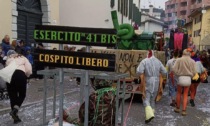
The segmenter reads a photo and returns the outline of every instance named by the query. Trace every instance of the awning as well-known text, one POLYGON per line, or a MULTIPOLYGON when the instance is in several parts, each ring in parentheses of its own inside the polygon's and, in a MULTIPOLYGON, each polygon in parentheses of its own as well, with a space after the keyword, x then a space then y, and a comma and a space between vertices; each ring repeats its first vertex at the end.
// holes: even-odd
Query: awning
POLYGON ((209 34, 202 39, 200 44, 201 46, 210 45, 210 34, 209 34))

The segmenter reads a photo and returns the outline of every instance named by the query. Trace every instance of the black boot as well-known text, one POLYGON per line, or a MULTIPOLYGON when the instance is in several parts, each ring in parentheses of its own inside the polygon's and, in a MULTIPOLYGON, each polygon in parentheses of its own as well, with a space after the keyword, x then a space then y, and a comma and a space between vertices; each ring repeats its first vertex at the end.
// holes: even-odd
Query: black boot
POLYGON ((11 110, 10 114, 14 120, 14 124, 16 124, 20 122, 21 122, 21 121, 17 114, 18 112, 19 107, 14 107, 12 111, 11 110))
POLYGON ((190 103, 193 108, 195 105, 195 104, 193 99, 190 99, 190 103))
POLYGON ((22 121, 18 116, 19 115, 16 115, 16 119, 14 119, 14 124, 16 124, 22 121))

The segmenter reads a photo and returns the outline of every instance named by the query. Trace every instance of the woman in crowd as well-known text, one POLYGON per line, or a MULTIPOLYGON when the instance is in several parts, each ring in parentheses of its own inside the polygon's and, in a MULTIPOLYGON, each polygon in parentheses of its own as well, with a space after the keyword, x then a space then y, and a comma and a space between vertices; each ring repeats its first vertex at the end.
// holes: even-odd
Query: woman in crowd
MULTIPOLYGON (((192 80, 192 84, 190 86, 190 103, 193 108, 195 105, 194 101, 197 89, 198 86, 200 82, 200 78, 197 80, 192 80)), ((192 52, 191 55, 192 59, 196 62, 196 70, 199 75, 205 71, 205 69, 201 62, 199 58, 195 53, 196 52, 192 52)))
MULTIPOLYGON (((185 76, 187 76, 191 78, 196 79, 197 77, 198 76, 194 77, 195 76, 197 72, 196 71, 196 65, 195 61, 191 59, 190 54, 190 53, 186 48, 183 52, 182 57, 177 59, 173 67, 173 70, 174 74, 180 77, 185 76)), ((186 116, 187 115, 186 111, 187 107, 188 93, 190 84, 189 86, 183 86, 178 80, 177 86, 176 103, 177 104, 175 110, 174 108, 174 112, 179 113, 180 111, 181 97, 182 91, 183 89, 183 103, 182 112, 182 116, 186 116)), ((179 78, 178 79, 179 81, 179 78)))
POLYGON ((13 62, 15 62, 18 66, 13 75, 10 83, 7 83, 7 90, 9 95, 11 107, 12 112, 11 110, 10 114, 14 120, 14 123, 18 123, 22 121, 20 119, 18 116, 18 111, 22 104, 26 96, 27 81, 27 77, 29 77, 32 73, 32 67, 30 63, 27 58, 26 58, 20 54, 18 54, 13 50, 9 50, 7 53, 7 57, 6 64, 7 66, 13 62))
POLYGON ((170 106, 171 106, 175 107, 176 105, 176 100, 175 102, 176 97, 177 85, 177 78, 174 74, 172 70, 173 67, 177 59, 179 54, 178 51, 174 51, 173 56, 173 58, 169 60, 168 61, 166 65, 166 68, 168 72, 169 76, 169 94, 171 97, 172 102, 171 102, 170 106))

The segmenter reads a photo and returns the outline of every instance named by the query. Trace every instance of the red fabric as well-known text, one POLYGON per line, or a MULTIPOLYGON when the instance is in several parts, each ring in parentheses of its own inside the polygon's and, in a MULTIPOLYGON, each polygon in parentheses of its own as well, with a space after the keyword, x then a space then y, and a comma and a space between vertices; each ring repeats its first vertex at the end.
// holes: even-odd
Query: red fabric
POLYGON ((184 87, 177 85, 177 93, 176 98, 177 108, 179 109, 180 108, 181 100, 182 88, 183 90, 183 100, 182 103, 183 101, 182 106, 183 104, 182 110, 186 110, 188 98, 188 95, 189 87, 184 87))
POLYGON ((149 59, 152 55, 152 51, 150 50, 149 50, 148 57, 149 59))
POLYGON ((182 50, 182 45, 184 34, 182 33, 174 33, 174 49, 177 50, 175 49, 182 50))

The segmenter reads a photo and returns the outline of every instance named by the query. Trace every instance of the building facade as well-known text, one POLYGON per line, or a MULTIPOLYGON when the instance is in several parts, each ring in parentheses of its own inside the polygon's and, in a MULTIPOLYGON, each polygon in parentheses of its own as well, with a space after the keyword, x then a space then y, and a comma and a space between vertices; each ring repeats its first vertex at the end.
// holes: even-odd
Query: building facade
MULTIPOLYGON (((119 24, 128 23, 133 25, 135 23, 139 25, 140 27, 141 21, 140 4, 140 0, 91 0, 91 2, 86 0, 59 0, 60 2, 60 25, 65 26, 81 27, 102 28, 114 28, 111 16, 111 11, 116 10, 117 10, 118 20, 119 24)), ((76 50, 84 46, 73 45, 71 46, 76 46, 76 50)), ((95 48, 102 48, 100 47, 92 47, 95 48)))
POLYGON ((159 19, 149 15, 150 14, 146 14, 142 12, 141 17, 141 24, 140 29, 144 31, 145 32, 149 33, 158 32, 164 31, 164 28, 168 26, 164 23, 164 21, 160 19, 159 19))
POLYGON ((60 2, 60 24, 66 26, 90 27, 101 28, 113 28, 113 25, 111 17, 111 11, 113 10, 117 10, 118 14, 118 20, 120 24, 125 23, 134 23, 134 22, 140 25, 140 0, 91 0, 91 2, 86 0, 59 0, 60 2))
POLYGON ((155 8, 152 4, 151 6, 150 4, 148 9, 145 9, 147 8, 141 9, 141 24, 140 29, 144 31, 145 32, 151 33, 155 32, 159 32, 164 31, 164 27, 168 27, 167 26, 164 22, 165 11, 164 10, 160 8, 155 8))
POLYGON ((185 20, 186 24, 187 23, 191 20, 187 17, 190 15, 192 11, 197 9, 200 8, 210 5, 210 0, 168 0, 165 4, 165 20, 168 24, 170 30, 171 29, 176 28, 176 21, 177 19, 181 19, 185 20))
POLYGON ((156 8, 152 5, 149 5, 149 8, 147 8, 141 9, 141 12, 149 15, 155 18, 157 18, 163 20, 164 20, 165 16, 165 11, 164 10, 160 8, 156 8))
MULTIPOLYGON (((201 42, 203 41, 201 40, 205 39, 205 37, 210 35, 210 6, 206 6, 208 7, 198 9, 192 12, 189 16, 191 18, 192 22, 192 40, 195 45, 196 45, 197 49, 206 49, 202 47, 206 44, 201 42)), ((209 44, 208 47, 210 47, 209 44)))
POLYGON ((34 42, 33 37, 33 31, 35 27, 35 25, 42 25, 40 24, 46 25, 55 24, 59 24, 59 1, 57 0, 0 0, 0 30, 0 41, 2 40, 5 35, 9 35, 11 39, 23 39, 28 44, 30 44, 34 42))

